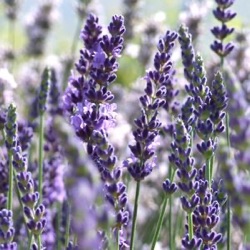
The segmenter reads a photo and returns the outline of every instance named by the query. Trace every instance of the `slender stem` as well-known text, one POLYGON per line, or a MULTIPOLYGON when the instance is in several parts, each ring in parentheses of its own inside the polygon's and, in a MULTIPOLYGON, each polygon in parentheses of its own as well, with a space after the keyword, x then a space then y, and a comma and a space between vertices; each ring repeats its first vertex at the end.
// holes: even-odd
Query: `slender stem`
MULTIPOLYGON (((172 248, 172 197, 170 194, 169 201, 169 212, 168 214, 169 218, 168 222, 169 228, 168 226, 169 234, 169 246, 171 250, 172 248)), ((169 177, 171 180, 172 176, 172 167, 170 164, 169 173, 169 177)))
POLYGON ((193 237, 193 223, 192 212, 188 213, 188 225, 189 239, 191 241, 193 237))
MULTIPOLYGON (((228 195, 227 208, 227 250, 230 250, 231 248, 231 223, 230 206, 230 199, 228 195)), ((230 153, 231 153, 231 149, 230 151, 231 146, 230 137, 230 132, 229 121, 230 119, 229 114, 230 113, 226 112, 226 130, 227 146, 230 153)), ((220 68, 221 66, 221 71, 223 71, 224 59, 224 57, 221 57, 221 61, 220 68)))
POLYGON ((230 198, 228 195, 227 208, 227 250, 231 250, 231 220, 230 205, 230 198))
POLYGON ((157 224, 156 231, 155 231, 152 243, 151 250, 154 250, 155 248, 156 243, 159 236, 162 225, 165 212, 168 200, 168 196, 165 195, 162 206, 161 211, 157 224))
POLYGON ((76 27, 74 36, 72 42, 71 47, 70 54, 74 56, 78 42, 79 42, 79 34, 81 30, 82 23, 82 19, 78 18, 77 26, 76 27))
POLYGON ((117 230, 117 250, 120 250, 119 243, 119 239, 120 241, 119 236, 119 230, 117 230))
POLYGON ((38 250, 42 250, 42 246, 41 235, 38 235, 37 239, 38 243, 38 250))
POLYGON ((61 236, 60 230, 61 222, 61 205, 58 201, 57 206, 57 216, 56 220, 57 218, 56 225, 56 234, 57 244, 56 242, 57 248, 55 249, 60 250, 61 248, 61 240, 60 236, 61 236))
POLYGON ((229 121, 230 119, 228 112, 226 114, 226 130, 227 144, 228 148, 230 148, 231 147, 230 138, 229 121))
MULTIPOLYGON (((154 249, 158 238, 162 227, 163 220, 165 213, 168 200, 169 197, 167 196, 165 196, 163 202, 162 207, 158 220, 156 228, 152 242, 151 250, 153 250, 154 249)), ((169 173, 169 177, 171 182, 173 181, 175 174, 176 170, 172 171, 172 166, 170 166, 169 173)), ((171 218, 171 214, 170 212, 169 221, 169 225, 172 225, 171 218)), ((169 236, 172 237, 172 232, 168 234, 171 235, 169 236)), ((169 228, 168 228, 168 230, 173 230, 169 228)), ((171 239, 170 237, 170 245, 171 243, 171 239)), ((170 210, 171 212, 171 207, 170 210)))
POLYGON ((9 168, 9 184, 8 199, 7 208, 8 210, 12 210, 13 196, 13 165, 12 160, 13 162, 13 156, 11 150, 8 151, 9 168))
POLYGON ((81 30, 82 22, 82 21, 79 17, 75 32, 72 42, 70 50, 70 54, 72 58, 72 59, 67 67, 64 72, 63 77, 63 89, 66 89, 67 85, 68 79, 72 65, 74 60, 76 48, 79 41, 79 34, 81 30))
POLYGON ((177 212, 175 219, 175 224, 173 232, 173 249, 176 249, 176 245, 175 241, 177 232, 178 226, 180 222, 179 223, 181 216, 181 214, 182 210, 178 209, 177 212))
POLYGON ((210 188, 211 186, 211 175, 210 164, 210 160, 211 158, 207 159, 206 161, 205 176, 208 181, 209 185, 210 188))
POLYGON ((44 132, 44 115, 42 114, 40 114, 40 119, 39 136, 39 184, 38 188, 39 194, 39 200, 40 204, 42 202, 43 194, 42 186, 43 184, 43 150, 44 132))
POLYGON ((212 179, 213 173, 214 160, 214 156, 213 154, 209 160, 210 175, 210 179, 212 179))
POLYGON ((65 247, 66 249, 69 243, 70 233, 70 207, 68 203, 67 206, 68 207, 66 217, 67 215, 66 226, 66 234, 65 243, 65 247))
POLYGON ((33 234, 30 234, 29 236, 28 245, 28 249, 32 249, 31 248, 33 241, 33 234))
MULTIPOLYGON (((4 144, 6 139, 4 129, 1 130, 2 134, 3 144, 4 144)), ((2 143, 1 144, 2 146, 2 143)))
POLYGON ((138 205, 140 189, 140 181, 137 181, 136 188, 135 200, 134 204, 133 219, 132 224, 132 228, 130 244, 130 250, 134 250, 134 243, 136 227, 136 222, 138 209, 138 205))

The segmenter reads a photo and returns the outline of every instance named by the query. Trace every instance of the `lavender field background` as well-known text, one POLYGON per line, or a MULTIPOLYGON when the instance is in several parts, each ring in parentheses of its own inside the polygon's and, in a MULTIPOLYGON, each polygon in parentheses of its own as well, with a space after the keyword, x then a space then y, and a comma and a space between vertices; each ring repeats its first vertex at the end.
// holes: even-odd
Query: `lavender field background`
POLYGON ((204 249, 250 250, 250 141, 250 24, 249 17, 250 1, 238 0, 118 0, 73 0, 45 0, 37 1, 5 0, 0 3, 0 229, 0 249, 78 250, 117 249, 146 250, 204 249))

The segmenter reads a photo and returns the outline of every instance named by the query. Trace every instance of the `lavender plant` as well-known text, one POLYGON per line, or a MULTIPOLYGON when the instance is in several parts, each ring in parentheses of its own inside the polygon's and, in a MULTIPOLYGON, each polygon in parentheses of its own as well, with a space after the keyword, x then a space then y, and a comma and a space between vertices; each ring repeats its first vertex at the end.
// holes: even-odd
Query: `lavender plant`
MULTIPOLYGON (((192 1, 181 17, 188 27, 181 25, 178 31, 167 31, 159 40, 158 44, 154 45, 162 25, 149 20, 144 27, 143 34, 138 33, 143 12, 139 12, 141 1, 123 1, 126 8, 122 11, 126 17, 115 14, 106 29, 95 14, 89 14, 95 1, 77 0, 78 25, 72 43, 70 59, 67 64, 57 58, 62 63, 59 68, 45 53, 45 42, 49 36, 57 1, 43 2, 26 29, 29 38, 25 48, 25 58, 18 57, 10 70, 4 51, 0 51, 1 68, 0 75, 0 249, 46 249, 50 250, 79 249, 89 250, 96 249, 172 249, 247 249, 250 241, 249 204, 249 144, 247 140, 249 132, 249 105, 247 85, 247 65, 241 60, 241 56, 247 58, 247 37, 243 46, 233 51, 233 42, 227 42, 234 29, 227 25, 237 15, 230 9, 235 0, 215 0, 217 6, 213 13, 222 26, 212 28, 216 40, 210 47, 220 58, 220 66, 206 67, 212 55, 195 52, 207 31, 200 29, 200 24, 206 21, 207 1, 200 3, 192 1), (125 91, 124 79, 130 79, 126 72, 141 74, 142 69, 149 66, 143 79, 131 82, 125 91), (72 64, 77 46, 81 42, 82 46, 73 70, 72 64), (27 60, 31 63, 25 65, 27 74, 20 73, 20 65, 27 60), (123 57, 124 39, 127 46, 123 57), (46 61, 50 61, 50 68, 44 65, 46 61), (40 81, 41 68, 45 68, 40 81), (29 60, 36 55, 36 62, 29 60), (134 60, 128 62, 131 53, 134 60), (178 39, 180 47, 174 46, 178 39), (16 82, 9 71, 15 75, 16 82), (71 69, 71 76, 66 80, 71 69)), ((8 17, 18 25, 15 14, 23 11, 15 1, 5 1, 5 5, 12 11, 8 17)), ((23 27, 19 26, 11 34, 16 36, 23 27)), ((60 48, 60 36, 52 41, 60 48)), ((100 16, 100 20, 104 21, 106 16, 100 16)), ((19 49, 13 47, 18 55, 19 49)))

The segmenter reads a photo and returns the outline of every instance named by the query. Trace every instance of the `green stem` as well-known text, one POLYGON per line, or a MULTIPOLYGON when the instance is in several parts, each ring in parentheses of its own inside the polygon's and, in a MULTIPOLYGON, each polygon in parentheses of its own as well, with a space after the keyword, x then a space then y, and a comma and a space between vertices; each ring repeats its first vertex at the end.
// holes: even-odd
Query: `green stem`
MULTIPOLYGON (((172 248, 172 197, 170 194, 169 201, 169 215, 168 213, 169 218, 168 222, 169 228, 168 227, 169 233, 169 246, 171 250, 172 248)), ((172 182, 172 167, 170 164, 169 173, 169 177, 172 182)))
MULTIPOLYGON (((157 241, 159 237, 160 232, 162 227, 164 215, 165 213, 168 200, 169 197, 167 196, 165 196, 163 202, 162 207, 158 220, 156 228, 152 242, 151 250, 153 250, 155 247, 157 241)), ((172 167, 170 165, 169 173, 169 177, 171 182, 173 181, 175 174, 176 170, 172 171, 172 167)), ((170 212, 169 220, 169 225, 172 225, 171 210, 172 210, 171 205, 173 204, 170 204, 170 208, 169 212, 170 212)), ((170 245, 172 244, 172 240, 170 237, 170 245)), ((172 237, 172 232, 171 233, 170 231, 169 236, 172 237)), ((167 229, 171 231, 172 231, 171 227, 167 229)), ((171 199, 171 196, 170 197, 171 199)))
MULTIPOLYGON (((230 207, 230 199, 228 196, 227 207, 227 250, 230 250, 231 248, 231 224, 230 207)), ((231 153, 230 147, 231 149, 230 135, 230 131, 229 122, 230 118, 228 112, 226 112, 226 130, 227 146, 230 153, 231 153)), ((221 61, 220 68, 221 66, 221 71, 223 71, 224 57, 221 57, 221 61)))
POLYGON ((41 250, 42 248, 41 236, 40 234, 37 238, 38 244, 38 250, 41 250))
POLYGON ((71 68, 72 67, 75 55, 75 50, 76 52, 77 45, 79 41, 79 35, 81 30, 82 22, 82 21, 79 17, 78 22, 75 31, 75 33, 71 44, 70 53, 71 57, 72 55, 72 60, 68 66, 65 70, 63 76, 63 89, 66 89, 71 68))
POLYGON ((28 246, 29 250, 31 249, 33 242, 33 234, 31 234, 29 235, 28 246))
POLYGON ((231 250, 231 220, 230 205, 230 199, 228 195, 227 208, 227 250, 231 250))
POLYGON ((173 232, 173 249, 176 249, 176 245, 175 241, 177 233, 178 226, 180 222, 179 221, 181 217, 181 211, 183 210, 178 209, 177 212, 175 219, 175 224, 173 232))
POLYGON ((133 219, 132 224, 132 228, 130 244, 130 250, 134 250, 134 243, 136 227, 136 222, 138 209, 138 205, 140 189, 140 181, 137 181, 136 188, 135 200, 134 204, 133 219))
POLYGON ((193 237, 193 225, 192 212, 188 213, 188 225, 189 239, 191 241, 193 237))
POLYGON ((172 197, 170 194, 169 201, 169 215, 168 213, 169 217, 169 222, 168 220, 169 224, 168 222, 169 228, 168 227, 169 231, 169 248, 172 249, 172 197))
POLYGON ((56 230, 56 234, 57 244, 56 242, 57 248, 55 249, 60 250, 61 250, 61 240, 60 235, 61 235, 60 231, 61 221, 61 205, 58 201, 57 206, 57 215, 56 230))
POLYGON ((211 181, 213 174, 214 159, 214 156, 213 154, 209 160, 210 175, 210 181, 211 181))
POLYGON ((44 115, 42 114, 40 114, 40 119, 39 136, 39 184, 38 188, 39 194, 39 203, 42 203, 43 195, 42 184, 43 186, 43 150, 44 132, 44 115))
POLYGON ((66 226, 66 234, 65 243, 65 247, 66 249, 69 243, 70 233, 70 208, 69 204, 67 204, 68 208, 67 210, 67 214, 66 217, 67 215, 66 226))
POLYGON ((119 243, 119 229, 117 232, 117 250, 120 250, 119 243))
POLYGON ((206 163, 205 176, 208 181, 209 185, 209 189, 211 186, 211 174, 210 163, 210 159, 212 158, 210 158, 206 160, 206 163))
POLYGON ((163 222, 164 215, 165 213, 168 200, 168 196, 165 195, 162 206, 161 211, 157 224, 156 231, 155 231, 152 243, 151 250, 154 250, 155 248, 156 243, 159 236, 160 232, 163 222))
POLYGON ((229 122, 230 118, 228 112, 226 114, 226 130, 227 144, 228 148, 232 147, 231 146, 230 139, 230 135, 229 122))
POLYGON ((78 17, 78 22, 76 27, 74 36, 72 42, 71 47, 70 54, 74 56, 75 54, 76 48, 79 41, 79 36, 81 29, 82 24, 82 20, 79 18, 78 17))
POLYGON ((2 136, 3 142, 1 142, 1 146, 4 144, 6 139, 4 129, 2 129, 1 132, 2 132, 2 136))
POLYGON ((13 162, 13 156, 11 150, 8 151, 9 168, 9 182, 8 199, 7 208, 8 210, 12 210, 13 196, 13 165, 12 160, 13 162))

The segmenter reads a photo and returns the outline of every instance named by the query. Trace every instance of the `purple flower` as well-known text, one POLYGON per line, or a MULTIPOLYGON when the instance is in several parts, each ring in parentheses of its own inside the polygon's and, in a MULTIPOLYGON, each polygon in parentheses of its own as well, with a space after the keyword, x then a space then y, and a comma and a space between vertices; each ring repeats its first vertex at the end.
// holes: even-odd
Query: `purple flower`
POLYGON ((148 71, 145 77, 146 83, 146 87, 144 90, 144 94, 139 98, 142 108, 140 117, 136 118, 134 122, 137 128, 133 132, 135 142, 133 145, 129 145, 131 153, 130 160, 124 161, 124 166, 127 167, 129 172, 133 178, 137 181, 141 180, 151 173, 155 165, 155 140, 159 132, 161 124, 157 116, 159 111, 166 103, 168 89, 167 91, 166 83, 169 79, 172 73, 172 63, 170 59, 174 44, 174 42, 178 35, 174 32, 167 31, 164 37, 158 42, 158 51, 155 55, 154 60, 154 69, 148 71))
POLYGON ((5 209, 1 209, 0 212, 0 249, 11 249, 16 250, 17 248, 17 244, 14 242, 12 242, 15 234, 15 230, 13 226, 12 216, 13 217, 12 211, 5 209))
POLYGON ((232 20, 236 15, 236 13, 230 10, 226 10, 234 3, 234 0, 215 0, 218 5, 218 6, 213 12, 215 18, 221 22, 221 27, 217 26, 212 29, 211 30, 211 31, 216 38, 217 40, 216 39, 212 45, 211 44, 211 48, 221 59, 222 61, 224 57, 225 57, 233 50, 234 46, 231 42, 227 43, 228 44, 223 44, 224 40, 225 39, 231 34, 233 33, 234 29, 232 28, 228 28, 227 24, 226 23, 232 20))
MULTIPOLYGON (((67 89, 64 96, 64 102, 65 108, 71 115, 71 123, 75 130, 76 134, 83 142, 87 144, 87 152, 95 164, 105 185, 105 195, 108 202, 114 207, 116 216, 116 223, 113 228, 115 232, 122 235, 124 228, 128 224, 129 217, 126 210, 127 200, 126 187, 121 181, 122 170, 116 166, 117 158, 115 154, 115 148, 109 143, 108 136, 109 129, 114 127, 116 124, 115 116, 116 104, 112 103, 114 97, 112 93, 109 89, 110 84, 114 82, 118 65, 117 59, 120 55, 123 47, 123 40, 122 36, 125 31, 123 17, 119 16, 114 16, 108 27, 109 35, 102 35, 102 28, 98 22, 98 18, 90 14, 80 35, 86 47, 80 51, 80 59, 76 64, 76 68, 80 76, 72 75, 67 89)), ((119 244, 123 244, 124 240, 120 240, 119 244)))

